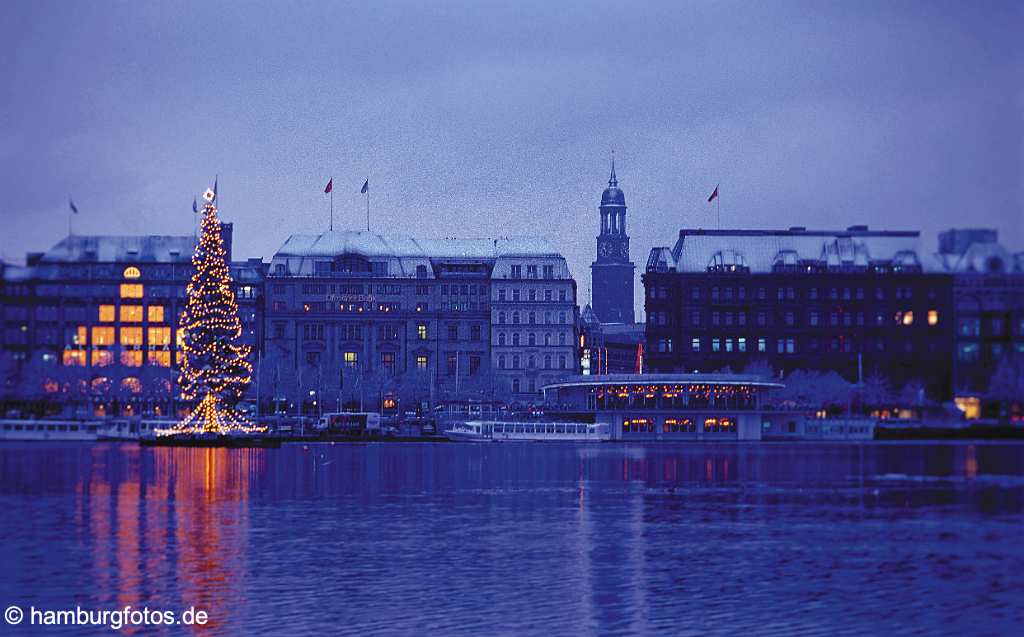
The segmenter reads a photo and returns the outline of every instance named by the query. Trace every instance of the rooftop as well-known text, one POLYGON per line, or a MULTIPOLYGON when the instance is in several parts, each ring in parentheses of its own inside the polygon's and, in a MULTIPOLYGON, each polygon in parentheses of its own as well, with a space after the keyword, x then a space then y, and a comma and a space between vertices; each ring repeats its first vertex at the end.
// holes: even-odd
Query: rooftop
POLYGON ((315 256, 330 257, 346 254, 357 254, 368 257, 405 257, 490 259, 513 256, 561 256, 545 237, 459 238, 425 239, 360 231, 333 231, 320 234, 292 234, 275 255, 308 257, 315 256))
POLYGON ((191 236, 123 236, 71 235, 63 239, 41 257, 40 263, 94 262, 169 263, 190 262, 195 244, 195 238, 191 236))
POLYGON ((651 250, 647 267, 648 271, 708 272, 716 270, 767 273, 775 271, 777 266, 828 268, 887 266, 912 271, 944 271, 942 265, 935 255, 921 251, 920 233, 916 231, 889 231, 869 230, 867 226, 855 225, 843 230, 811 230, 801 227, 794 227, 784 230, 738 229, 719 230, 681 229, 674 248, 658 247, 651 250))

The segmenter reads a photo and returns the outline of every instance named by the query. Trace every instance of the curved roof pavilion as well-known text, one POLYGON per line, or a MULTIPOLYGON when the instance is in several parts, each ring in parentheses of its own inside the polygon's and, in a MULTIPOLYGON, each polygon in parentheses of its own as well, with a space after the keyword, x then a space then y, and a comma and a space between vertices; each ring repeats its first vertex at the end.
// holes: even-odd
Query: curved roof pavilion
POLYGON ((757 375, 731 374, 703 374, 680 373, 676 374, 620 374, 577 376, 541 387, 543 392, 578 387, 599 387, 633 385, 646 388, 659 385, 744 386, 764 390, 779 389, 785 385, 757 375))

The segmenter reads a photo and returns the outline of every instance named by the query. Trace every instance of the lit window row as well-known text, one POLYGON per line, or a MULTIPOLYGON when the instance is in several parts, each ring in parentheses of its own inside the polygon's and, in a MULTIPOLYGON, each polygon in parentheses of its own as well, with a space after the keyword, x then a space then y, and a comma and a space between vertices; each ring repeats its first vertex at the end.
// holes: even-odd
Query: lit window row
MULTIPOLYGON (((99 322, 107 323, 115 321, 115 317, 119 312, 120 322, 142 322, 144 314, 144 308, 140 305, 122 305, 118 307, 108 304, 99 306, 98 315, 99 322)), ((160 305, 151 305, 146 308, 145 313, 149 322, 154 323, 163 323, 165 314, 164 307, 160 305)))
MULTIPOLYGON (((108 326, 93 326, 91 330, 91 344, 95 346, 109 346, 117 344, 139 346, 143 345, 143 327, 120 327, 120 339, 116 338, 118 334, 114 327, 108 326)), ((165 346, 170 344, 171 334, 171 327, 147 327, 146 332, 149 345, 165 346)), ((87 346, 87 328, 83 326, 78 326, 71 339, 71 345, 78 346, 87 346)), ((181 330, 178 330, 180 336, 181 330)))
MULTIPOLYGON (((108 350, 64 350, 62 358, 63 365, 69 367, 84 367, 88 364, 93 367, 104 367, 113 365, 115 361, 114 351, 108 350)), ((145 360, 150 366, 163 367, 170 367, 171 352, 166 350, 127 350, 121 351, 117 359, 123 367, 142 367, 145 360)), ((180 362, 180 352, 177 360, 180 362)))
MULTIPOLYGON (((708 433, 734 433, 736 429, 736 419, 729 417, 708 417, 703 420, 702 431, 708 433)), ((655 419, 648 417, 623 418, 622 433, 654 433, 656 429, 655 419)), ((662 433, 693 433, 697 431, 695 421, 690 418, 669 417, 663 420, 661 429, 662 433)))

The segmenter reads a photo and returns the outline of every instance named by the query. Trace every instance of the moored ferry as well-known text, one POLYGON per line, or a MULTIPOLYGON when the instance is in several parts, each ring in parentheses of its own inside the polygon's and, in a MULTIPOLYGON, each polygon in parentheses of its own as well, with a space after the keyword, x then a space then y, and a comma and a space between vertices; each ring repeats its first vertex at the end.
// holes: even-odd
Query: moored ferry
POLYGON ((141 437, 152 436, 155 429, 169 426, 174 420, 144 419, 80 420, 67 419, 44 420, 7 419, 0 421, 0 441, 128 441, 137 440, 141 437))
POLYGON ((610 439, 610 433, 607 425, 599 423, 522 421, 469 421, 455 424, 444 433, 452 440, 465 441, 521 442, 557 441, 564 442, 602 442, 610 439))
POLYGON ((110 429, 110 424, 99 421, 65 420, 1 420, 0 425, 0 441, 95 441, 105 438, 110 429))

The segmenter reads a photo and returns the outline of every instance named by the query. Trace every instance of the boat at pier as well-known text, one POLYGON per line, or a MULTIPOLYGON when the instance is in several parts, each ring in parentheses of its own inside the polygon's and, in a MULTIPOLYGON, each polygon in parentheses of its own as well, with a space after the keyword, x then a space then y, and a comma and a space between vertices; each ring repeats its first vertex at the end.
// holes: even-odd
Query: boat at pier
POLYGON ((116 427, 111 423, 100 421, 66 420, 28 420, 13 419, 0 421, 0 441, 53 441, 60 442, 93 441, 109 439, 116 434, 116 427))
POLYGON ((522 442, 602 442, 611 438, 608 425, 601 423, 523 421, 468 421, 454 424, 444 432, 449 439, 459 441, 522 442))

